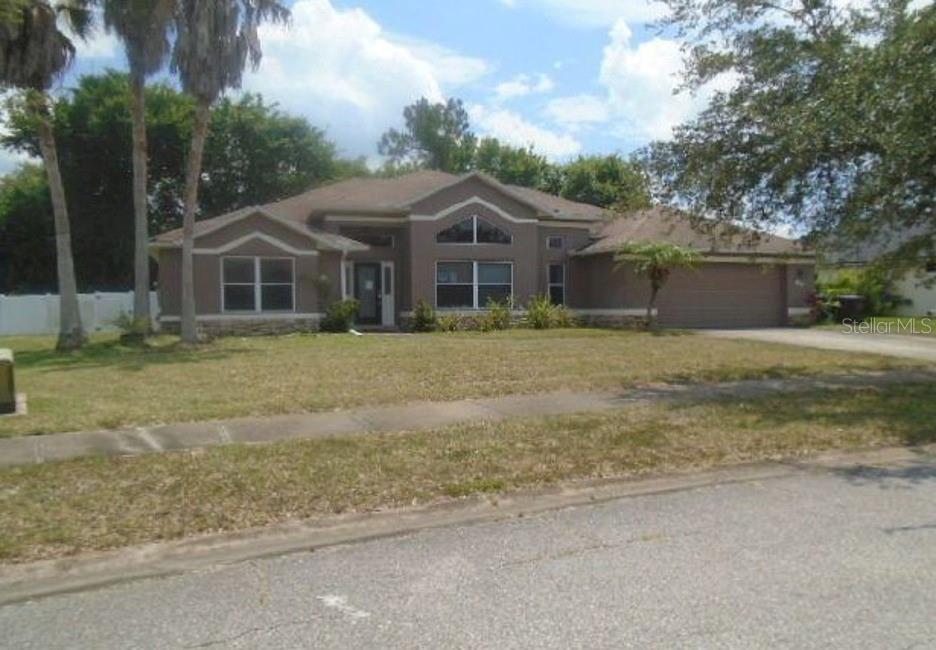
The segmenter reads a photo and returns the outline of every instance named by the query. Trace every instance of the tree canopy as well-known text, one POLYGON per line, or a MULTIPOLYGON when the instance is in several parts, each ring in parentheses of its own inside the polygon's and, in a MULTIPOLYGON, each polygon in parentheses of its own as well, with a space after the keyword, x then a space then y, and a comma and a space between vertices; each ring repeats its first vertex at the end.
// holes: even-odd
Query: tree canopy
POLYGON ((936 4, 909 12, 906 0, 886 0, 846 11, 835 0, 665 0, 671 11, 669 21, 689 42, 684 82, 694 89, 726 73, 735 77, 730 89, 717 94, 707 109, 695 119, 677 128, 673 141, 656 143, 645 153, 657 196, 703 214, 763 228, 790 221, 818 238, 834 232, 839 237, 865 238, 889 233, 918 233, 915 238, 905 238, 905 252, 933 250, 936 221, 936 124, 936 4))
MULTIPOLYGON (((80 77, 75 88, 55 103, 53 116, 63 178, 69 196, 78 280, 82 289, 124 289, 131 286, 133 241, 131 165, 130 101, 128 76, 121 72, 80 77)), ((245 95, 238 100, 224 99, 215 108, 206 148, 200 218, 206 218, 251 204, 261 204, 297 193, 324 182, 364 171, 363 162, 338 160, 334 146, 321 131, 300 118, 283 113, 257 95, 245 95)), ((147 123, 150 160, 149 170, 150 232, 157 233, 181 225, 184 162, 195 102, 167 84, 153 84, 146 89, 147 123)), ((10 175, 5 182, 14 185, 21 194, 29 188, 30 201, 0 202, 0 240, 11 232, 35 232, 41 239, 45 222, 51 224, 48 189, 33 179, 33 166, 10 175), (47 205, 45 215, 34 208, 40 199, 47 205)), ((10 277, 0 292, 54 287, 54 264, 43 267, 29 263, 24 247, 11 252, 18 279, 10 277)), ((39 144, 32 123, 23 114, 11 113, 2 143, 36 156, 39 144)))
POLYGON ((378 144, 379 153, 388 157, 392 165, 412 165, 454 173, 466 172, 471 166, 477 139, 470 129, 468 114, 461 100, 452 98, 443 103, 431 103, 427 98, 423 98, 404 108, 405 127, 401 130, 392 128, 383 134, 378 144))
POLYGON ((404 109, 405 128, 402 132, 391 128, 382 137, 379 143, 380 153, 389 157, 383 173, 393 175, 424 168, 456 173, 479 171, 489 174, 504 183, 534 188, 573 200, 621 211, 643 208, 650 205, 649 181, 640 161, 633 159, 628 160, 616 154, 583 156, 564 164, 551 163, 531 145, 516 147, 492 137, 477 138, 471 129, 469 118, 460 100, 455 99, 433 104, 424 98, 404 109))

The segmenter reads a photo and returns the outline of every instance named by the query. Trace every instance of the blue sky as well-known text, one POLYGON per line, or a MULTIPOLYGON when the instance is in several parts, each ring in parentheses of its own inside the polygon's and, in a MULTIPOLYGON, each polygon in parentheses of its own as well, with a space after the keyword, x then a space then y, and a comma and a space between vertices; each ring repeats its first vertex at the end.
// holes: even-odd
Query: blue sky
MULTIPOLYGON (((474 0, 467 2, 420 0, 294 0, 291 27, 266 27, 261 35, 265 54, 259 71, 246 75, 244 90, 256 91, 325 130, 344 155, 365 156, 377 163, 376 141, 386 128, 400 125, 402 108, 423 95, 437 101, 452 96, 465 100, 475 132, 518 145, 530 144, 553 160, 561 161, 582 153, 629 152, 655 138, 666 138, 673 126, 696 113, 705 103, 707 96, 672 95, 680 65, 679 43, 646 26, 663 12, 659 4, 635 0, 474 0)), ((77 64, 61 86, 66 89, 78 74, 125 67, 120 47, 114 38, 102 33, 80 47, 77 64)), ((8 171, 18 158, 0 152, 0 173, 8 171)))

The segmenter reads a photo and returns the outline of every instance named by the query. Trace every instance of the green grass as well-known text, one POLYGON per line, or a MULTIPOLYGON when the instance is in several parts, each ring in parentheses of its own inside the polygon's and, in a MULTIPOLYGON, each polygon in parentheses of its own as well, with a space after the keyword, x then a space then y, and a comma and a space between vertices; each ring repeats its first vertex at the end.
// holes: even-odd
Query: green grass
POLYGON ((572 479, 632 476, 810 454, 824 450, 936 442, 936 383, 859 390, 843 390, 736 401, 637 404, 612 412, 473 423, 430 431, 287 442, 261 446, 229 446, 196 451, 128 457, 94 458, 0 469, 0 561, 21 561, 238 529, 337 513, 395 507, 505 490, 542 486, 572 479))
POLYGON ((27 394, 29 415, 0 419, 0 436, 83 430, 221 418, 307 412, 421 400, 449 400, 562 390, 605 390, 658 382, 730 380, 907 367, 913 362, 870 355, 816 350, 754 342, 601 330, 573 329, 565 330, 413 335, 295 335, 278 337, 224 338, 194 349, 181 348, 171 337, 158 338, 146 349, 122 346, 115 336, 98 336, 83 350, 70 354, 55 353, 52 338, 33 337, 0 339, 0 347, 14 348, 17 366, 17 389, 27 394))

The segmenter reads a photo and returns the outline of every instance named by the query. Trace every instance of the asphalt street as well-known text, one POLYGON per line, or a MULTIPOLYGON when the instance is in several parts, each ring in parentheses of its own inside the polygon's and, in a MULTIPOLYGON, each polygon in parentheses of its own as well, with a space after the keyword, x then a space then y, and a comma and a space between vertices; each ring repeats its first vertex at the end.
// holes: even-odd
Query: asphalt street
POLYGON ((176 576, 136 581, 0 607, 0 646, 7 648, 570 648, 936 648, 936 463, 931 456, 897 465, 823 470, 813 467, 788 476, 633 497, 500 522, 430 530, 403 536, 217 567, 176 576))

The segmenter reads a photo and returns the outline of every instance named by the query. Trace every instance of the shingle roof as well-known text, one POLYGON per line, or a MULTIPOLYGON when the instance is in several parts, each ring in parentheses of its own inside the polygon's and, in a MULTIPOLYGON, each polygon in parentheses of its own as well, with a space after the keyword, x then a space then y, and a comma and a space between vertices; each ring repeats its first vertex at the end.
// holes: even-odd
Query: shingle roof
MULTIPOLYGON (((261 214, 280 223, 318 242, 323 248, 342 251, 367 250, 367 246, 349 238, 296 223, 272 212, 263 206, 251 206, 210 219, 195 222, 194 233, 195 237, 221 228, 240 219, 257 214, 261 214)), ((151 240, 158 247, 176 247, 182 245, 182 229, 178 228, 159 234, 151 240)))
MULTIPOLYGON (((422 170, 392 178, 354 178, 325 185, 295 196, 261 206, 266 211, 281 218, 306 226, 309 218, 313 214, 341 213, 408 215, 412 204, 429 195, 470 177, 476 177, 535 209, 544 218, 592 222, 603 220, 605 212, 602 208, 572 201, 529 188, 502 184, 490 177, 479 173, 457 175, 431 170, 422 170)), ((234 212, 197 222, 195 228, 196 235, 242 217, 243 209, 234 212)), ((164 243, 181 239, 181 228, 157 235, 154 241, 164 243)))
POLYGON ((643 243, 653 241, 663 241, 694 249, 705 254, 735 255, 814 256, 796 241, 770 234, 713 222, 696 222, 683 213, 669 208, 655 207, 621 216, 605 224, 596 234, 598 240, 574 254, 589 255, 615 252, 620 246, 629 243, 643 243))

